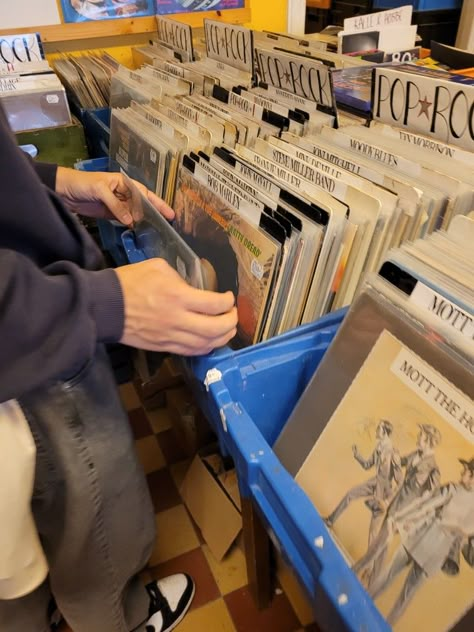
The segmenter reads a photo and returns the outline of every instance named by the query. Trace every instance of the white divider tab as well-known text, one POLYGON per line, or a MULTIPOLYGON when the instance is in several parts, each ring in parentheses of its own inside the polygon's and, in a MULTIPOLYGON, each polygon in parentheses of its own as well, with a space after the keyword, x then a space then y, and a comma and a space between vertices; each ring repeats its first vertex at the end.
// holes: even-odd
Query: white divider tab
POLYGON ((214 383, 220 381, 222 378, 222 374, 218 369, 214 368, 207 371, 206 377, 204 381, 204 385, 205 385, 207 391, 209 391, 209 386, 214 383))

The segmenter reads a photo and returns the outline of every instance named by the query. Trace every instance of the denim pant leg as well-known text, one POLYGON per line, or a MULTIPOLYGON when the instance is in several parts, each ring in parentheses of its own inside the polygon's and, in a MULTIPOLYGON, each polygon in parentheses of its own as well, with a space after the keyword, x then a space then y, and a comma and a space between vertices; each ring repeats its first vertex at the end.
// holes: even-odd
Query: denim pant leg
MULTIPOLYGON (((150 557, 155 537, 155 518, 143 471, 137 460, 127 417, 121 405, 107 358, 103 350, 99 349, 95 358, 74 378, 25 397, 21 402, 37 445, 37 470, 33 509, 36 522, 50 567, 49 583, 59 608, 75 632, 129 632, 139 627, 148 616, 148 596, 137 576, 150 557)), ((11 632, 19 630, 12 619, 11 632)))

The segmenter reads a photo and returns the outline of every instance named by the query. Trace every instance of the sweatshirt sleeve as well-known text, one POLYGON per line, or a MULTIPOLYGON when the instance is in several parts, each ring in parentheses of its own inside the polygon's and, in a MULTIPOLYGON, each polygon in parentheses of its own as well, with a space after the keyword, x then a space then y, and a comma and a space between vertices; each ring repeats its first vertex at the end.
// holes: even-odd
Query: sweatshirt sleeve
POLYGON ((53 191, 57 190, 56 189, 56 179, 58 166, 57 164, 49 163, 38 162, 34 160, 28 153, 24 153, 24 155, 30 164, 32 165, 43 184, 53 191))
POLYGON ((0 248, 0 323, 1 341, 0 364, 0 402, 19 397, 36 388, 58 380, 65 380, 75 375, 93 355, 97 342, 109 342, 118 341, 122 335, 124 315, 124 304, 120 283, 114 270, 87 271, 70 262, 61 261, 41 269, 28 258, 15 251, 0 248))
POLYGON ((54 164, 37 162, 32 162, 37 174, 42 182, 50 189, 54 191, 56 190, 56 177, 57 173, 58 165, 54 164))

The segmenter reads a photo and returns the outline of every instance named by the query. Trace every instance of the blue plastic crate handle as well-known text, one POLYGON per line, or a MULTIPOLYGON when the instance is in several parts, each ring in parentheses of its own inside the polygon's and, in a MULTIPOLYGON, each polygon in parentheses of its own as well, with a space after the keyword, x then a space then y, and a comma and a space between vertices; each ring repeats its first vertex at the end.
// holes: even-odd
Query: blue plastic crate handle
POLYGON ((122 242, 125 250, 126 255, 130 263, 137 263, 152 258, 161 256, 157 246, 156 231, 153 226, 145 224, 138 229, 133 230, 131 229, 125 230, 121 235, 122 242))
POLYGON ((136 241, 136 235, 134 230, 130 229, 124 231, 121 235, 122 243, 124 247, 126 256, 131 264, 140 262, 144 261, 148 258, 145 254, 142 249, 137 246, 136 241))

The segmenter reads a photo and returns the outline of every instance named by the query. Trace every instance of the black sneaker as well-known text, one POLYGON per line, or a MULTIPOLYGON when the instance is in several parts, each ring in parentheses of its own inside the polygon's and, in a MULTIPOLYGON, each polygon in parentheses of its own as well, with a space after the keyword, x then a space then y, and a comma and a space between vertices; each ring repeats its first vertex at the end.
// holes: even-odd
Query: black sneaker
POLYGON ((195 593, 195 586, 191 577, 184 573, 169 576, 161 580, 150 583, 146 587, 150 597, 149 619, 146 623, 146 632, 168 632, 174 629, 183 619, 191 604, 195 593))

